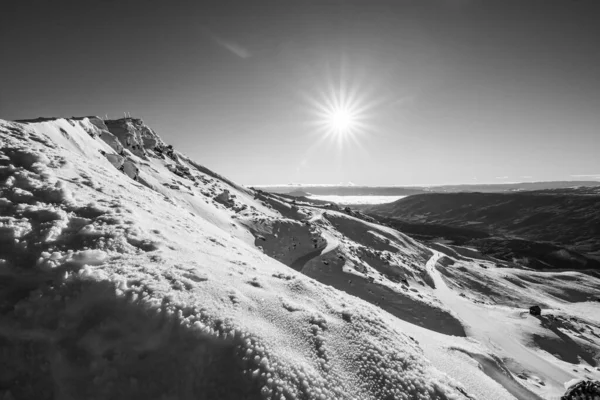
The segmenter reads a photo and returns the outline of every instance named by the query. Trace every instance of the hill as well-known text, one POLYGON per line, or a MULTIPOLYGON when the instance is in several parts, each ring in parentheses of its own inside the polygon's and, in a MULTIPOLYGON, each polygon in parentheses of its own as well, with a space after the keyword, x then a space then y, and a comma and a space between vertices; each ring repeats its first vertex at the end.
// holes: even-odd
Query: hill
POLYGON ((506 193, 436 193, 411 196, 392 203, 368 207, 366 211, 383 218, 393 225, 426 239, 443 238, 448 239, 457 244, 477 247, 487 254, 506 260, 520 260, 535 268, 600 268, 600 189, 581 187, 538 191, 506 193))
POLYGON ((245 188, 194 161, 171 146, 140 119, 104 120, 96 117, 0 122, 0 394, 3 398, 72 399, 433 399, 536 399, 562 394, 565 382, 577 378, 598 378, 599 305, 594 298, 600 279, 575 272, 538 273, 521 269, 499 268, 496 262, 443 253, 356 211, 245 188), (542 305, 542 316, 530 316, 525 312, 531 303, 542 305))
POLYGON ((543 181, 540 182, 504 183, 498 184, 474 184, 440 185, 402 186, 371 186, 349 185, 305 185, 299 184, 254 186, 258 189, 277 194, 288 194, 296 196, 305 196, 309 193, 316 195, 343 196, 405 196, 429 193, 458 193, 469 192, 492 193, 544 190, 567 189, 585 187, 600 187, 600 181, 543 181))

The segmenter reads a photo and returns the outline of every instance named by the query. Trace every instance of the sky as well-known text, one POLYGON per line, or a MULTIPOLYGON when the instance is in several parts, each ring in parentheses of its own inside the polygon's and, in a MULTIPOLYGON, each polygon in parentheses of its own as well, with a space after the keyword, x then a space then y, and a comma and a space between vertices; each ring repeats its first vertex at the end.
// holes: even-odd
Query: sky
POLYGON ((48 116, 64 117, 90 115, 117 118, 128 112, 151 126, 166 142, 217 172, 245 185, 298 183, 315 184, 403 185, 475 183, 558 180, 600 180, 600 23, 600 2, 593 0, 532 0, 290 1, 73 1, 23 0, 4 3, 0 17, 0 118, 12 120, 48 116), (333 131, 327 114, 337 106, 353 118, 345 132, 333 131))

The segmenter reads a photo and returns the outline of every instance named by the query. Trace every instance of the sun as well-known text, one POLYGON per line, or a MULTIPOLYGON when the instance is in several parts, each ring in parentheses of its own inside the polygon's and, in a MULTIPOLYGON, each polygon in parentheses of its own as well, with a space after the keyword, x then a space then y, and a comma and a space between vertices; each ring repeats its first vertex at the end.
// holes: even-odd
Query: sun
POLYGON ((318 98, 311 101, 316 119, 313 121, 318 132, 324 137, 336 139, 340 143, 347 140, 356 141, 358 137, 365 134, 368 129, 366 122, 368 117, 366 112, 369 108, 365 104, 364 99, 355 91, 349 91, 345 88, 337 89, 329 86, 328 90, 324 90, 318 98))
POLYGON ((351 131, 355 122, 355 117, 351 110, 343 108, 339 108, 330 111, 329 116, 329 125, 333 132, 340 134, 346 134, 351 131))
POLYGON ((307 129, 307 133, 316 137, 313 146, 321 146, 325 144, 332 144, 341 149, 353 150, 366 148, 365 139, 378 134, 378 117, 381 107, 385 105, 386 97, 378 93, 379 84, 366 73, 369 72, 358 67, 353 73, 343 61, 341 67, 328 67, 321 76, 298 92, 301 96, 304 104, 303 112, 306 118, 304 125, 307 129))

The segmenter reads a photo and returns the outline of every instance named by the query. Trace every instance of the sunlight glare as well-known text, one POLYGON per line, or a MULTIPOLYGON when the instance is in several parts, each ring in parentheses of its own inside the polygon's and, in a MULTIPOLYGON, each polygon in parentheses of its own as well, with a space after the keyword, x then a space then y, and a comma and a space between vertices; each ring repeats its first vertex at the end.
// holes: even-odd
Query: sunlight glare
POLYGON ((367 108, 364 103, 364 99, 360 97, 356 91, 349 91, 344 87, 335 89, 331 86, 329 90, 322 92, 319 99, 311 102, 315 108, 317 119, 314 121, 320 132, 324 137, 337 138, 338 144, 348 140, 355 142, 359 136, 365 134, 368 129, 365 123, 366 116, 365 112, 367 108))
POLYGON ((354 122, 354 117, 350 111, 346 109, 339 109, 332 111, 329 117, 330 119, 329 123, 334 131, 340 134, 345 134, 351 130, 354 122))

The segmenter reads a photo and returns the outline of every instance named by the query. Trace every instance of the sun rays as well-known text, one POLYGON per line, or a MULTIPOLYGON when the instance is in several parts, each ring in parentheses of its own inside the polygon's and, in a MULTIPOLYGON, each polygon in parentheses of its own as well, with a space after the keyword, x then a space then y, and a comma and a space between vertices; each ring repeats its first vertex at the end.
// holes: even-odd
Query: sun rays
POLYGON ((296 170, 296 180, 302 180, 302 172, 314 165, 319 165, 327 171, 327 175, 339 176, 341 180, 352 180, 351 173, 359 164, 376 162, 372 150, 374 141, 380 140, 387 132, 382 125, 382 116, 390 100, 389 93, 383 85, 381 76, 374 76, 371 71, 360 63, 352 65, 343 57, 339 63, 332 63, 322 68, 310 69, 307 78, 293 84, 300 85, 296 89, 301 102, 303 129, 307 146, 302 148, 301 161, 296 170))
POLYGON ((340 84, 335 85, 331 83, 326 86, 326 89, 321 91, 318 96, 309 97, 309 104, 313 111, 313 120, 311 124, 315 128, 315 133, 322 137, 324 140, 329 139, 335 141, 340 146, 353 143, 359 144, 360 137, 368 134, 371 128, 368 124, 369 120, 369 112, 373 105, 367 101, 366 94, 360 94, 359 87, 351 87, 343 82, 338 83, 340 84))

